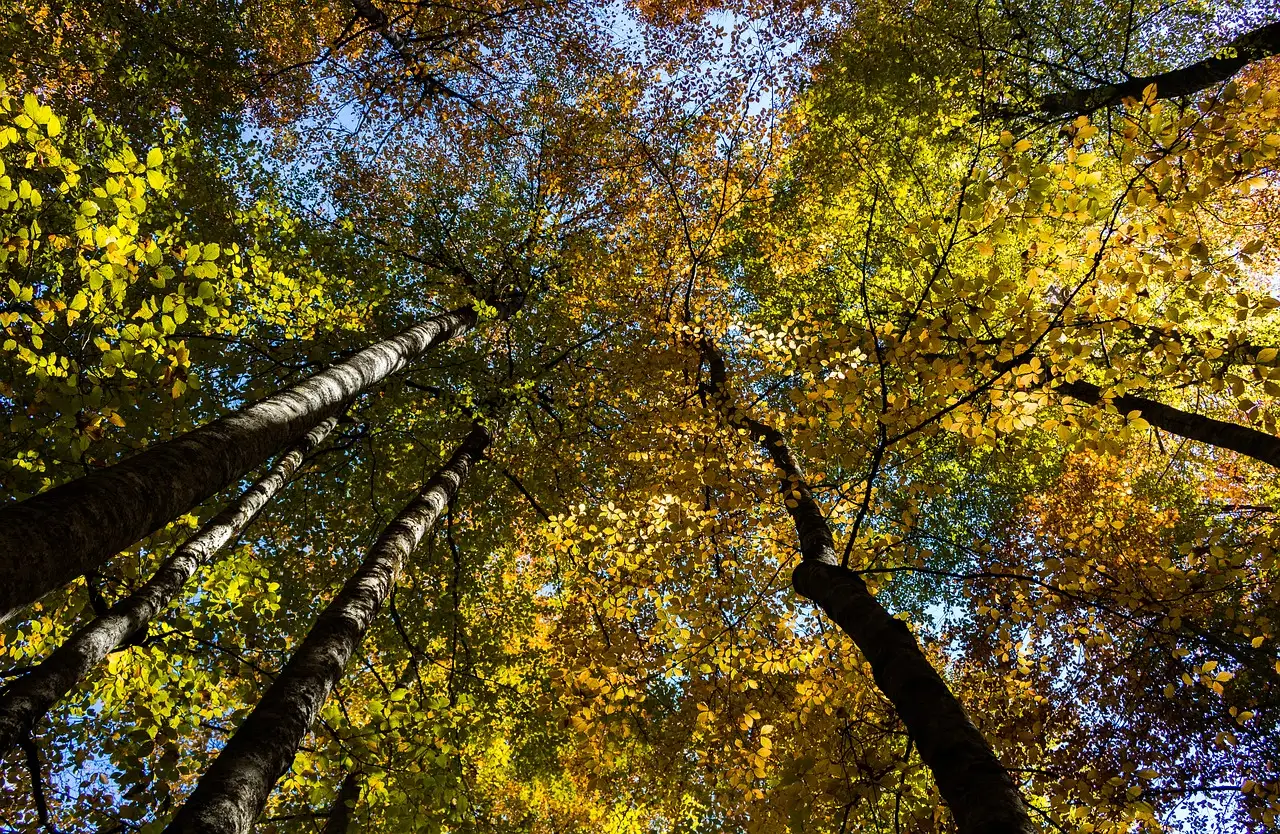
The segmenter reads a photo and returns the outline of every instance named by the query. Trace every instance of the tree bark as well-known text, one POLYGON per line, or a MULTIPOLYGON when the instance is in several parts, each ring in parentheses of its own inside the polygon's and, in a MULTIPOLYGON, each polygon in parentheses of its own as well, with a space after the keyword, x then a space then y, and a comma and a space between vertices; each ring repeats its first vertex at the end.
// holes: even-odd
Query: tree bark
POLYGON ((910 629, 878 603, 858 574, 838 564, 832 531, 783 435, 777 429, 750 416, 731 402, 724 361, 710 341, 702 342, 702 353, 710 368, 710 383, 705 387, 731 424, 745 428, 781 472, 780 492, 799 536, 802 559, 792 576, 794 591, 816 603, 854 642, 871 665, 875 682, 894 706, 953 813, 960 834, 1032 834, 1036 831, 1019 790, 963 707, 922 652, 910 629))
POLYGON ((338 418, 330 417, 317 426, 277 461, 268 473, 206 524, 164 561, 149 581, 132 594, 116 603, 108 612, 85 625, 37 666, 32 667, 0 692, 0 760, 31 731, 37 721, 59 700, 64 697, 110 653, 126 646, 175 597, 200 566, 208 562, 219 549, 238 536, 299 469, 306 454, 318 446, 336 425, 338 418))
POLYGON ((275 783, 287 771, 305 734, 395 583, 402 564, 461 487, 491 439, 486 429, 477 424, 446 463, 384 530, 368 552, 362 564, 318 618, 312 629, 248 718, 239 727, 165 831, 169 834, 245 834, 251 830, 275 783))
MULTIPOLYGON (((430 318, 392 338, 379 342, 295 385, 168 442, 155 445, 112 466, 0 510, 0 623, 12 618, 20 608, 100 565, 119 552, 243 477, 252 468, 281 451, 367 389, 405 367, 435 345, 469 332, 477 323, 476 311, 469 306, 430 318)), ((518 301, 503 311, 510 314, 518 301)))
POLYGON ((352 772, 346 775, 328 815, 322 834, 347 834, 351 830, 355 809, 359 801, 361 790, 358 773, 352 772))
POLYGON ((1176 435, 1240 453, 1280 469, 1280 438, 1252 428, 1191 413, 1142 397, 1127 395, 1105 398, 1101 386, 1083 381, 1077 381, 1058 386, 1058 391, 1072 397, 1096 405, 1108 399, 1121 413, 1140 412, 1143 419, 1153 426, 1176 435))
POLYGON ((357 14, 368 22, 373 29, 377 31, 394 51, 411 66, 414 61, 409 45, 391 26, 391 22, 387 15, 370 0, 352 0, 352 4, 357 14))
POLYGON ((1043 114, 1055 117, 1076 116, 1119 104, 1125 98, 1141 99, 1144 88, 1155 83, 1160 98, 1175 98, 1199 92, 1228 79, 1250 64, 1280 52, 1280 21, 1245 33, 1227 44, 1223 51, 1235 53, 1222 57, 1211 57, 1178 69, 1152 75, 1131 78, 1119 83, 1065 91, 1041 97, 1037 109, 1043 114))

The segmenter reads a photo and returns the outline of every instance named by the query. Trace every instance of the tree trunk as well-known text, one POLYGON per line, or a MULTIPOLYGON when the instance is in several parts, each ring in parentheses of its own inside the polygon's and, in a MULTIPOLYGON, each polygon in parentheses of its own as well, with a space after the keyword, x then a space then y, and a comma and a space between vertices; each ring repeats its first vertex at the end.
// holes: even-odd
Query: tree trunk
POLYGON ((0 510, 0 623, 12 618, 20 608, 85 573, 243 477, 246 472, 281 451, 367 389, 405 367, 435 345, 470 331, 477 324, 477 312, 469 306, 430 318, 392 338, 375 344, 291 387, 168 442, 155 445, 119 463, 0 510))
POLYGON ((1131 78, 1119 83, 1066 91, 1041 97, 1037 109, 1047 116, 1064 117, 1090 113, 1104 107, 1117 105, 1125 98, 1141 99, 1143 91, 1149 84, 1155 84, 1160 98, 1175 98, 1199 92, 1228 79, 1248 65, 1280 52, 1280 22, 1275 22, 1241 35, 1226 45, 1224 57, 1211 57, 1169 72, 1131 78))
POLYGON ((702 353, 710 368, 710 383, 706 389, 733 425, 745 428, 781 472, 780 492, 799 535, 802 559, 792 576, 794 591, 816 603, 851 638, 869 662, 878 687, 893 704, 952 811, 960 834, 1033 834, 1036 830, 1017 786, 949 688, 924 655, 909 628, 880 605, 857 573, 839 565, 831 529, 784 437, 777 429, 751 417, 731 403, 724 361, 710 341, 702 343, 702 353))
POLYGON ((169 834, 247 834, 254 824, 277 780, 287 771, 304 736, 395 583, 402 564, 455 495, 489 443, 489 433, 477 424, 447 462, 383 531, 356 572, 318 618, 312 629, 248 718, 241 724, 165 831, 169 834))
POLYGON ((351 830, 355 809, 359 801, 361 791, 358 774, 352 771, 345 776, 328 816, 321 834, 347 834, 351 830))
POLYGON ((332 416, 321 423, 277 461, 268 473, 204 526, 163 562, 149 581, 132 594, 116 603, 107 613, 89 622, 43 661, 20 676, 0 693, 0 760, 27 734, 52 705, 69 693, 109 653, 125 647, 175 597, 200 566, 208 562, 221 547, 238 536, 299 469, 305 454, 318 446, 338 422, 332 416))
POLYGON ((352 0, 352 4, 358 16, 365 19, 400 57, 408 63, 415 63, 407 42, 392 28, 390 18, 370 0, 352 0))
MULTIPOLYGON (((1146 398, 1130 395, 1108 398, 1121 413, 1139 412, 1150 425, 1176 435, 1240 453, 1280 469, 1280 438, 1252 428, 1191 413, 1146 398)), ((1095 405, 1104 401, 1103 388, 1082 380, 1058 386, 1058 391, 1072 397, 1095 405)))

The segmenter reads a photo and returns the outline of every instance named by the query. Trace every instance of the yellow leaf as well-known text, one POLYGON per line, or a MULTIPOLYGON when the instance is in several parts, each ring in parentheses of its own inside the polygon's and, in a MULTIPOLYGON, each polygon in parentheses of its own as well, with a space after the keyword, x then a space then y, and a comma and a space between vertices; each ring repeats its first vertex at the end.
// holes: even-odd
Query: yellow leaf
POLYGON ((38 124, 44 121, 43 109, 35 95, 31 93, 27 93, 24 98, 24 109, 26 113, 32 121, 38 124))

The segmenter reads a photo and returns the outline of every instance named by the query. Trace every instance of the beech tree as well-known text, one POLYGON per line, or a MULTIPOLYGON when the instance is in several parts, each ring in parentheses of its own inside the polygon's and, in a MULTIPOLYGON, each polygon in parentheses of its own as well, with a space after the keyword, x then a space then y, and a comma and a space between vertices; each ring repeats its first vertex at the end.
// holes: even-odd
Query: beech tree
POLYGON ((299 743, 395 583, 401 566, 455 495, 490 442, 489 432, 479 425, 472 430, 450 458, 382 532, 358 570, 319 616, 304 640, 245 722, 240 726, 168 828, 174 831, 250 831, 278 777, 288 768, 299 743))
POLYGON ((0 653, 0 822, 6 829, 58 831, 786 831, 1135 832, 1272 829, 1280 812, 1280 592, 1275 524, 1280 342, 1276 9, 1226 0, 1189 5, 1137 2, 856 4, 477 2, 48 3, 10 0, 0 73, 0 653))
POLYGON ((11 616, 17 607, 98 566, 100 562, 203 501, 350 402, 353 397, 398 370, 431 347, 462 334, 477 323, 477 311, 465 308, 432 318, 387 342, 378 343, 296 386, 163 445, 159 445, 102 472, 72 482, 7 509, 0 525, 6 550, 0 557, 7 567, 5 617, 11 616))
POLYGON ((797 593, 813 600, 852 637, 869 661, 877 685, 891 701, 939 784, 939 791, 952 808, 960 832, 1034 830, 1016 786, 954 696, 920 650, 909 630, 879 605, 858 575, 837 562, 834 536, 784 436, 778 430, 749 416, 732 404, 724 360, 711 342, 703 341, 700 350, 709 367, 708 396, 725 412, 729 424, 743 427, 762 448, 781 475, 780 495, 797 528, 802 558, 791 579, 797 593))

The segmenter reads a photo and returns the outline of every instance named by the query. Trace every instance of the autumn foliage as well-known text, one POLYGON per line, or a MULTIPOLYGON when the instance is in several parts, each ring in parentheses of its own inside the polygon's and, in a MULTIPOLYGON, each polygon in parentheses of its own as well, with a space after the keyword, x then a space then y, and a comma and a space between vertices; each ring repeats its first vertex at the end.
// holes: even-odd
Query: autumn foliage
POLYGON ((995 4, 607 3, 584 0, 70 3, 0 0, 0 626, 0 828, 17 831, 843 832, 1262 832, 1280 826, 1280 425, 1280 64, 1275 9, 1223 0, 1177 8, 1145 2, 995 4), (181 493, 210 495, 152 524, 130 496, 181 493), (134 544, 98 557, 84 538, 134 544), (229 447, 264 449, 246 472, 229 447))

